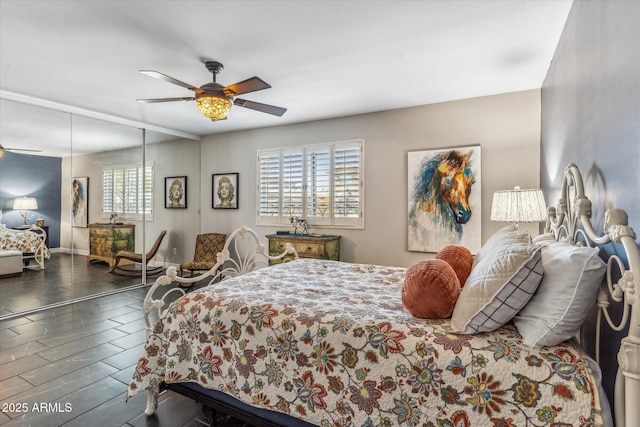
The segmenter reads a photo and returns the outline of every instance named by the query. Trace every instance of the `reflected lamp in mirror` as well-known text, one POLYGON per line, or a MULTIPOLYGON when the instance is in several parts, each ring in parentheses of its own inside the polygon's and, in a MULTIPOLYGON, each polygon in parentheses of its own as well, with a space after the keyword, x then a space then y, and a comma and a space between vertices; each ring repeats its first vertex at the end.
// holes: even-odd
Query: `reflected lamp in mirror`
POLYGON ((516 186, 514 190, 504 190, 494 192, 491 213, 491 221, 512 222, 517 230, 519 222, 541 222, 546 220, 547 216, 546 207, 542 190, 538 189, 527 189, 523 190, 516 186))
POLYGON ((32 197, 22 197, 20 198, 16 198, 13 203, 13 210, 20 210, 20 214, 24 219, 24 225, 27 225, 29 220, 34 216, 28 216, 28 211, 38 209, 38 207, 36 199, 32 197))

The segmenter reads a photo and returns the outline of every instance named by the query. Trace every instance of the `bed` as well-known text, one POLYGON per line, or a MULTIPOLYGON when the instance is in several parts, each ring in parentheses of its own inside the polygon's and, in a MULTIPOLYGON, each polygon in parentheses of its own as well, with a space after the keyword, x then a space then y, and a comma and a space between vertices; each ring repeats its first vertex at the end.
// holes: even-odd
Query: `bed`
POLYGON ((0 251, 11 250, 21 252, 24 265, 28 265, 30 260, 34 260, 41 269, 45 270, 45 259, 50 258, 50 252, 46 245, 46 234, 45 230, 32 224, 29 228, 23 229, 11 229, 4 227, 0 228, 0 251))
MULTIPOLYGON (((541 291, 554 266, 544 271, 537 291, 504 324, 489 332, 475 327, 473 334, 456 324, 458 303, 451 319, 419 319, 407 312, 399 296, 406 278, 406 268, 303 259, 259 269, 241 260, 238 250, 226 245, 215 267, 202 277, 187 279, 177 277, 173 268, 156 280, 146 297, 147 341, 129 387, 128 398, 142 391, 148 391, 147 415, 155 412, 158 392, 165 386, 255 425, 320 426, 359 426, 486 425, 527 426, 608 425, 607 403, 598 384, 598 366, 591 361, 574 338, 577 319, 562 319, 562 331, 553 330, 541 337, 535 336, 542 328, 535 323, 548 320, 527 312, 527 306, 546 303, 537 297, 555 298, 553 286, 541 291), (210 280, 210 285, 185 294, 181 288, 172 288, 157 300, 155 293, 172 285, 188 286, 198 280, 210 280), (183 295, 166 307, 164 299, 175 290, 183 295), (149 313, 157 313, 158 321, 152 322, 149 313)), ((612 240, 624 246, 630 266, 627 270, 615 260, 595 269, 594 280, 607 276, 613 299, 625 303, 625 319, 631 319, 630 335, 622 341, 615 407, 619 426, 635 426, 639 418, 638 397, 638 313, 630 310, 634 278, 640 274, 639 257, 634 235, 620 211, 608 210, 607 235, 598 237, 589 224, 590 213, 578 169, 570 164, 566 170, 563 197, 557 208, 550 209, 546 235, 538 239, 536 265, 544 261, 567 237, 602 244, 612 240), (612 270, 621 270, 621 280, 611 284, 612 270)), ((243 227, 238 232, 255 238, 256 254, 267 258, 254 233, 243 227)), ((460 295, 459 302, 477 268, 476 264, 460 295)), ((573 292, 589 298, 591 293, 577 287, 573 292)), ((599 305, 604 307, 607 297, 599 295, 599 305)), ((589 266, 598 262, 589 254, 589 266)), ((572 252, 561 247, 561 254, 572 252)), ((564 311, 581 310, 578 306, 564 311)))

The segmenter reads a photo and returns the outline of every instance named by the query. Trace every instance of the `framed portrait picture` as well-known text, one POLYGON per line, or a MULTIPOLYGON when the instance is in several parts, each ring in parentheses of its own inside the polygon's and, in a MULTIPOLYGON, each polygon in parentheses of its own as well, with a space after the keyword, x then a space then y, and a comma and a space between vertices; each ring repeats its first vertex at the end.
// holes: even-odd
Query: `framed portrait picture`
POLYGON ((77 177, 72 179, 71 197, 72 205, 72 227, 81 227, 85 228, 88 227, 88 185, 89 177, 77 177))
POLYGON ((187 176, 177 176, 175 177, 165 177, 165 208, 176 209, 183 209, 187 208, 187 176))
POLYGON ((481 247, 481 146, 476 146, 408 152, 408 251, 437 252, 449 245, 466 246, 474 255, 481 247))
POLYGON ((226 173, 222 174, 212 174, 212 208, 217 209, 238 209, 238 200, 239 195, 238 190, 238 185, 239 173, 226 173))

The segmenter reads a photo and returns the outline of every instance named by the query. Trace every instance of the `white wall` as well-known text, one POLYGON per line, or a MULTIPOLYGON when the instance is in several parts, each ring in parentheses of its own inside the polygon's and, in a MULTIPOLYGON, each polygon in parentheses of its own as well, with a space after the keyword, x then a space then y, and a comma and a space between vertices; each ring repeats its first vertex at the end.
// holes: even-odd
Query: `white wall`
MULTIPOLYGON (((181 140, 146 145, 146 161, 152 161, 154 165, 154 192, 153 219, 146 222, 144 233, 142 220, 125 220, 136 225, 135 247, 137 252, 147 251, 163 229, 168 231, 153 262, 177 264, 193 259, 196 235, 199 234, 200 224, 200 145, 197 141, 181 140), (164 209, 165 177, 187 176, 187 209, 164 209), (147 239, 143 245, 143 232, 147 239)), ((142 148, 135 148, 74 157, 63 159, 63 176, 89 177, 89 223, 108 222, 110 218, 101 216, 101 206, 102 166, 123 164, 133 164, 142 162, 142 148)), ((69 222, 70 214, 70 182, 63 182, 62 200, 61 249, 70 252, 73 244, 73 253, 89 254, 89 228, 71 227, 69 222)))
MULTIPOLYGON (((517 185, 526 188, 539 188, 540 142, 540 90, 526 91, 313 122, 202 137, 201 146, 202 232, 230 232, 242 224, 252 227, 262 236, 288 227, 258 227, 255 222, 256 152, 260 149, 361 138, 365 139, 365 230, 322 229, 322 233, 341 234, 341 261, 406 266, 433 255, 407 251, 407 151, 477 145, 482 146, 482 242, 505 223, 491 223, 489 218, 493 191, 501 189, 510 189, 517 185), (239 210, 222 210, 211 209, 212 186, 211 174, 239 172, 239 210)), ((537 234, 538 224, 521 226, 537 234)))

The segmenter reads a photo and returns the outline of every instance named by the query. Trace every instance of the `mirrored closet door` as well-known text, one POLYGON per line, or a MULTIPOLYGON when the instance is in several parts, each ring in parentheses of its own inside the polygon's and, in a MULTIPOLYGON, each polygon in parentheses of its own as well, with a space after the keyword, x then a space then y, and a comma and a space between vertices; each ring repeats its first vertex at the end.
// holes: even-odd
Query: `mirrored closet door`
MULTIPOLYGON (((200 142, 163 133, 21 103, 12 100, 0 99, 0 153, 0 209, 3 213, 0 222, 4 233, 38 223, 47 234, 44 268, 24 256, 22 271, 18 275, 0 277, 0 319, 35 310, 129 289, 152 282, 157 275, 148 277, 138 270, 156 268, 161 272, 169 265, 177 265, 193 256, 195 238, 199 231, 200 187, 199 164, 200 142), (114 256, 118 251, 125 250, 145 255, 163 231, 166 231, 152 259, 138 263, 123 263, 124 274, 111 274, 114 256), (167 184, 176 179, 183 184, 183 207, 177 209, 167 208, 167 184), (26 212, 14 208, 15 199, 24 197, 32 198, 38 204, 26 212)), ((9 244, 0 239, 0 251, 9 244)))

